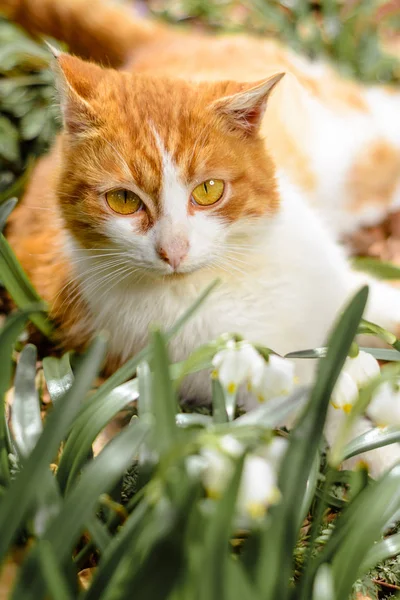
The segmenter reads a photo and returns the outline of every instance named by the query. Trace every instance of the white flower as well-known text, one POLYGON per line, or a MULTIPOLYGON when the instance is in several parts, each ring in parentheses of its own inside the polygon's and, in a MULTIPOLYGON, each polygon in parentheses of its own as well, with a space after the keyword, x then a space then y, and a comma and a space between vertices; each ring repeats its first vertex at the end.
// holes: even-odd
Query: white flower
POLYGON ((346 371, 342 371, 336 383, 334 390, 333 390, 330 402, 335 409, 341 409, 348 414, 351 410, 358 397, 358 389, 356 384, 350 375, 346 371))
POLYGON ((214 357, 212 362, 217 376, 222 385, 229 394, 234 394, 242 383, 248 380, 263 366, 264 361, 257 351, 247 342, 235 342, 231 339, 224 349, 220 350, 214 357))
POLYGON ((251 387, 260 402, 263 402, 278 396, 288 395, 293 391, 295 379, 294 378, 294 363, 287 359, 271 354, 267 363, 264 363, 264 367, 262 371, 258 371, 251 379, 251 387))
POLYGON ((360 388, 366 385, 370 380, 380 376, 380 369, 379 364, 375 358, 370 354, 360 350, 358 354, 355 358, 347 358, 344 367, 344 371, 350 375, 358 387, 360 388))
POLYGON ((254 455, 249 455, 245 458, 237 502, 237 507, 239 515, 243 518, 252 520, 261 519, 265 514, 269 506, 273 505, 279 501, 281 496, 277 484, 277 477, 276 472, 272 465, 262 457, 254 455))
POLYGON ((396 426, 400 425, 400 381, 396 384, 389 382, 384 382, 378 387, 366 411, 368 416, 378 426, 396 425, 396 426))
POLYGON ((269 462, 273 467, 278 472, 284 456, 288 448, 289 444, 288 440, 280 435, 276 435, 269 444, 264 445, 256 449, 256 454, 260 456, 269 462))
POLYGON ((200 454, 203 461, 202 480, 208 496, 212 498, 219 498, 223 492, 230 479, 233 474, 234 468, 234 463, 232 459, 237 458, 244 452, 244 447, 233 435, 225 435, 219 440, 219 444, 215 447, 211 447, 205 446, 201 449, 200 454))

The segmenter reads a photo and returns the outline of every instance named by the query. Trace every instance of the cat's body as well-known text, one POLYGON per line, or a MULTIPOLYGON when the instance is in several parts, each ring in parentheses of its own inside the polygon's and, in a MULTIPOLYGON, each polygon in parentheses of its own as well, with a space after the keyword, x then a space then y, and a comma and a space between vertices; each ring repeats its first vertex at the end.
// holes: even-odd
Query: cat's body
MULTIPOLYGON (((41 160, 22 204, 12 215, 9 238, 37 289, 49 301, 67 347, 84 346, 96 330, 106 329, 110 336, 109 364, 113 369, 145 344, 150 323, 170 326, 206 286, 217 276, 222 283, 170 346, 173 360, 183 359, 194 347, 230 330, 282 353, 321 345, 339 309, 366 278, 352 272, 335 238, 364 224, 374 223, 400 204, 400 120, 394 116, 400 105, 400 95, 389 90, 367 89, 339 78, 326 66, 307 63, 273 42, 237 37, 215 39, 176 33, 157 25, 138 23, 120 9, 109 9, 100 3, 97 9, 76 0, 65 5, 55 1, 0 0, 0 6, 29 28, 67 39, 83 55, 106 60, 131 74, 105 70, 61 54, 58 72, 66 130, 51 155, 41 160), (139 195, 146 208, 131 216, 117 216, 105 206, 104 193, 113 188, 128 189, 139 195), (188 199, 196 185, 213 179, 225 181, 224 195, 215 207, 196 206, 188 199), (267 80, 283 70, 287 74, 280 83, 267 80), (94 26, 90 20, 92 13, 98 16, 94 26)), ((400 324, 400 294, 390 287, 373 282, 367 317, 393 330, 400 324)), ((209 396, 205 378, 196 376, 187 382, 184 395, 203 401, 209 396)))

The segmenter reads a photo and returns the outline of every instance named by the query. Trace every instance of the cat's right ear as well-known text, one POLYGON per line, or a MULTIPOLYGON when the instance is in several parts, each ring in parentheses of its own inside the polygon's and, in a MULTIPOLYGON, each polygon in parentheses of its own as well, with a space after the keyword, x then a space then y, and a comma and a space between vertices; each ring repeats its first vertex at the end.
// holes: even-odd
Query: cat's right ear
POLYGON ((60 53, 52 47, 51 50, 55 58, 53 69, 60 102, 64 125, 67 131, 72 134, 83 134, 96 124, 97 119, 96 114, 91 104, 95 96, 97 88, 104 76, 105 70, 95 64, 80 59, 66 53, 60 53))

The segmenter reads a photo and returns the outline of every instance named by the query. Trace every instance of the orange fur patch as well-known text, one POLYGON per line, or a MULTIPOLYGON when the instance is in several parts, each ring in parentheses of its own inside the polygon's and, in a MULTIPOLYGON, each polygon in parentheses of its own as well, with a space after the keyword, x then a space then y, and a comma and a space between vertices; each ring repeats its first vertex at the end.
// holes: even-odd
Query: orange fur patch
POLYGON ((381 205, 386 206, 390 205, 396 187, 400 181, 400 151, 396 148, 384 140, 379 140, 363 150, 352 167, 349 174, 347 186, 349 193, 352 198, 350 209, 356 212, 368 205, 381 205))

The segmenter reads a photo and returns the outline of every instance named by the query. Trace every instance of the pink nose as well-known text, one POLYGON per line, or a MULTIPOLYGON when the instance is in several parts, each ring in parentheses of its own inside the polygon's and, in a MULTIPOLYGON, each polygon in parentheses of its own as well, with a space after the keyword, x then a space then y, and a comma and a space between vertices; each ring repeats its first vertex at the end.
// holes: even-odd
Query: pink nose
POLYGON ((167 248, 160 246, 157 249, 158 254, 161 259, 165 262, 169 264, 175 271, 187 255, 189 245, 188 242, 181 242, 181 243, 173 245, 167 248))

